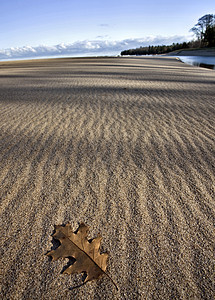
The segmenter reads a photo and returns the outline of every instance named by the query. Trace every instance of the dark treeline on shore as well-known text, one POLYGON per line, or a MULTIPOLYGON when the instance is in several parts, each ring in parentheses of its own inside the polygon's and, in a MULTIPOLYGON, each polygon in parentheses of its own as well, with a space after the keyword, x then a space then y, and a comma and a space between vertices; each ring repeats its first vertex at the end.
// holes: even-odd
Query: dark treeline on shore
POLYGON ((163 45, 153 46, 141 47, 134 49, 125 50, 121 52, 121 55, 141 55, 160 54, 167 53, 178 50, 182 49, 195 48, 199 47, 199 43, 197 42, 184 42, 182 43, 174 43, 171 45, 163 45))
POLYGON ((215 15, 211 14, 207 14, 202 17, 198 20, 198 22, 191 30, 196 36, 197 39, 193 41, 180 43, 174 43, 171 45, 164 45, 152 46, 140 47, 135 49, 131 49, 125 50, 121 52, 121 55, 143 55, 158 54, 162 54, 172 52, 178 50, 185 49, 189 49, 209 47, 215 47, 215 15))

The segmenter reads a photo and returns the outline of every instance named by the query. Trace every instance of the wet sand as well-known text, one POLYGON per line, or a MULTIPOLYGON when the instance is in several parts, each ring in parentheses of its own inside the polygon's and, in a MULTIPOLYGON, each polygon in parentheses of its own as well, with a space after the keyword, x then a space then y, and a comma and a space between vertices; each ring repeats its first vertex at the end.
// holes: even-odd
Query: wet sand
POLYGON ((215 71, 195 67, 184 64, 174 58, 146 58, 97 58, 63 59, 0 63, 0 137, 1 259, 2 287, 1 294, 3 299, 214 299, 215 263, 214 257, 215 242, 215 203, 214 199, 215 165, 215 71), (44 254, 53 247, 52 235, 55 224, 66 224, 68 221, 76 231, 79 223, 84 222, 90 226, 89 238, 102 234, 102 252, 109 252, 109 259, 107 272, 118 285, 118 293, 107 276, 75 289, 81 282, 82 275, 71 276, 60 274, 69 260, 52 261, 44 254))

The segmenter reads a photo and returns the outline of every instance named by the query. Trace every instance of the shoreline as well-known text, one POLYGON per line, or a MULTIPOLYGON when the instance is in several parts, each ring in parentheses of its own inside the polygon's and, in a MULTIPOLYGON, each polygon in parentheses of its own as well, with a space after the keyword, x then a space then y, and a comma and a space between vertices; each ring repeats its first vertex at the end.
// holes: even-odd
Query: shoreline
MULTIPOLYGON (((0 65, 3 63, 13 63, 20 62, 41 61, 53 60, 74 59, 96 59, 96 58, 100 59, 104 58, 108 58, 127 57, 125 56, 119 56, 121 55, 115 56, 117 55, 109 56, 102 55, 100 56, 86 56, 64 57, 66 56, 58 57, 42 57, 22 58, 16 58, 11 60, 3 59, 5 60, 0 60, 0 65)), ((200 49, 193 49, 177 50, 173 52, 154 55, 157 56, 194 56, 211 57, 215 57, 215 48, 204 48, 200 49)), ((149 57, 152 55, 142 55, 142 57, 149 57)), ((135 55, 133 56, 126 56, 129 57, 136 57, 135 55)))
POLYGON ((172 52, 164 54, 162 55, 175 56, 196 56, 215 57, 215 48, 208 48, 203 49, 191 49, 179 50, 172 52))

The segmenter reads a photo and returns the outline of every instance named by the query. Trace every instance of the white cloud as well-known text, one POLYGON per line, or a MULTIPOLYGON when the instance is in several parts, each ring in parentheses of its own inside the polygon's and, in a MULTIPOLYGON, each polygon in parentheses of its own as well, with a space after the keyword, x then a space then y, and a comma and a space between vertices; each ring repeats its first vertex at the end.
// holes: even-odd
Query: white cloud
POLYGON ((119 41, 101 40, 92 40, 78 41, 71 44, 66 44, 62 43, 54 46, 47 46, 43 45, 35 47, 28 46, 18 47, 14 47, 0 50, 0 60, 15 59, 20 59, 42 57, 49 57, 72 56, 77 56, 110 55, 115 55, 120 54, 121 51, 132 48, 136 48, 142 46, 154 45, 171 44, 174 42, 182 42, 190 40, 190 36, 173 36, 169 37, 155 36, 149 36, 145 38, 127 39, 119 41))

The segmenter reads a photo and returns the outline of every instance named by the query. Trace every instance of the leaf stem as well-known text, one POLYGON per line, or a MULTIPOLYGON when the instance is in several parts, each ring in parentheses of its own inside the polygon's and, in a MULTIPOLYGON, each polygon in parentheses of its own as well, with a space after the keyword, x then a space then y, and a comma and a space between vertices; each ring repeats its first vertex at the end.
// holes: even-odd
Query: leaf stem
POLYGON ((118 288, 116 284, 110 276, 105 272, 104 271, 105 274, 111 281, 114 285, 117 291, 118 291, 118 288))

